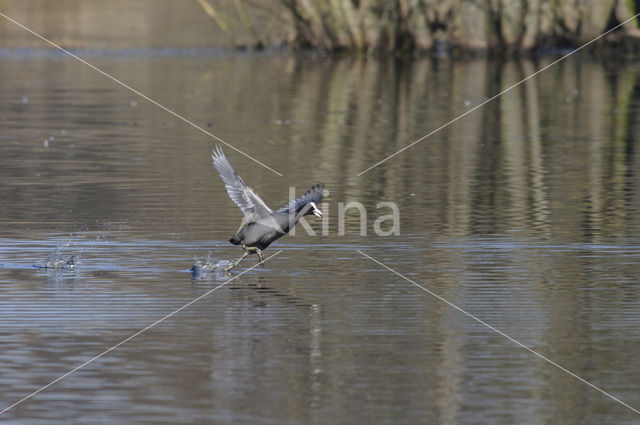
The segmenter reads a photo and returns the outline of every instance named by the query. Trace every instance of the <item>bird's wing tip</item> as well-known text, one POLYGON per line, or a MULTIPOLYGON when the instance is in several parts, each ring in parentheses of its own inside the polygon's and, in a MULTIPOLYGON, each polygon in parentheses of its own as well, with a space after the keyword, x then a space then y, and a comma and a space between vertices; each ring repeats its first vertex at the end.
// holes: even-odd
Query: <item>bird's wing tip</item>
POLYGON ((225 156, 220 146, 221 145, 216 145, 212 150, 212 160, 215 161, 222 158, 225 158, 225 156))

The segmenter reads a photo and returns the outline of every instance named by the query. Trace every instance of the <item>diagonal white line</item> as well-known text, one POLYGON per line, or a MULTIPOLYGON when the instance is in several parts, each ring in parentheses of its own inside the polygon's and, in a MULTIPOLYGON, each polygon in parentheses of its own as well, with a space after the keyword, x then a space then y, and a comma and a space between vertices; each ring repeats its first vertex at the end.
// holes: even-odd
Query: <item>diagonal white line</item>
POLYGON ((278 175, 281 176, 283 175, 244 152, 215 135, 182 116, 140 92, 123 82, 74 54, 68 50, 53 42, 20 23, 6 15, 0 12, 1 16, 49 44, 91 68, 106 77, 117 83, 165 111, 173 115, 188 124, 218 141, 248 158, 278 175))
MULTIPOLYGON (((239 277, 258 266, 260 262, 226 281, 186 304, 169 314, 165 316, 130 336, 108 349, 90 359, 61 376, 9 406, 0 411, 0 415, 6 412, 21 403, 27 400, 80 369, 119 347, 129 341, 179 312, 183 310, 239 277)), ((264 259, 263 263, 281 253, 284 250, 280 250, 274 254, 264 259)))
POLYGON ((558 364, 541 354, 518 341, 484 321, 471 314, 435 293, 405 276, 374 258, 359 250, 355 250, 369 259, 419 288, 471 318, 528 351, 556 367, 603 394, 626 407, 636 413, 640 414, 640 411, 636 409, 612 395, 558 364))
POLYGON ((525 78, 500 92, 464 113, 423 136, 380 161, 361 172, 356 175, 358 177, 381 164, 385 162, 420 142, 450 125, 481 107, 497 98, 523 83, 549 68, 600 39, 634 19, 640 16, 640 12, 632 17, 628 19, 588 42, 584 44, 525 78))

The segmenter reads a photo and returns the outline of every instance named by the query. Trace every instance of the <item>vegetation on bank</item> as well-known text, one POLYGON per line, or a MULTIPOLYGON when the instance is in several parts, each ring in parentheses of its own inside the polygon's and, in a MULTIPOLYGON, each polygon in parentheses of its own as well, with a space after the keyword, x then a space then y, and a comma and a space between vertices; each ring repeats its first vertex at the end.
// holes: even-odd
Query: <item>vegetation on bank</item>
MULTIPOLYGON (((249 1, 233 0, 234 9, 226 6, 219 0, 197 0, 225 34, 234 38, 229 21, 240 21, 245 32, 250 33, 250 42, 238 47, 257 47, 286 44, 296 49, 315 49, 325 51, 354 51, 370 53, 410 52, 482 52, 497 51, 520 52, 546 48, 575 46, 588 41, 640 12, 640 0, 293 0, 249 1), (270 9, 266 16, 264 8, 270 9)), ((633 19, 608 39, 617 43, 640 44, 640 27, 637 19, 633 19)))

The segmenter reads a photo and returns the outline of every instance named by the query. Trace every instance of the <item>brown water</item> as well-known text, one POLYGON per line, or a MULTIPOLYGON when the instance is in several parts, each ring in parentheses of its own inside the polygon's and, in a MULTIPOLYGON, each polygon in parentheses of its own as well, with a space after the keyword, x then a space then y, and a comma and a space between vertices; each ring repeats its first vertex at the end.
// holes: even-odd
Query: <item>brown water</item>
MULTIPOLYGON (((320 235, 287 237, 276 242, 264 254, 284 252, 1 415, 7 424, 166 423, 306 424, 310 423, 471 424, 554 423, 571 424, 638 423, 637 414, 364 257, 358 248, 635 408, 640 408, 638 353, 640 349, 640 142, 640 82, 637 64, 575 58, 560 64, 362 176, 355 175, 553 60, 510 62, 382 61, 178 51, 86 51, 86 59, 283 174, 282 178, 226 147, 225 152, 242 177, 274 207, 287 201, 289 185, 300 192, 321 181, 329 188, 327 234, 317 219, 309 219, 320 235), (375 208, 382 201, 396 202, 400 211, 400 236, 381 237, 374 233, 373 222, 389 210, 375 208), (347 215, 346 235, 339 235, 338 202, 363 202, 368 214, 367 235, 360 235, 358 214, 347 215)), ((228 279, 223 275, 195 280, 188 271, 197 258, 234 259, 242 252, 227 242, 242 218, 209 162, 214 140, 69 57, 42 50, 2 51, 0 68, 0 411, 228 279), (77 257, 74 271, 36 269, 52 255, 77 257)), ((235 275, 256 263, 253 257, 240 265, 235 275)))

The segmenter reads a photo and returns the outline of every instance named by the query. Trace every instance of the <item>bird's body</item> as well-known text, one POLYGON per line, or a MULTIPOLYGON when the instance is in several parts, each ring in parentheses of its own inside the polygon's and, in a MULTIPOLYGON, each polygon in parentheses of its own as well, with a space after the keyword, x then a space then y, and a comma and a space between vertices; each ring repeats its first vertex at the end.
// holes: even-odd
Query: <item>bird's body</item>
MULTIPOLYGON (((237 246, 243 244, 248 247, 255 247, 261 250, 266 249, 270 244, 290 231, 291 226, 289 222, 291 218, 290 214, 286 212, 275 212, 270 215, 255 222, 243 225, 229 241, 237 246)), ((294 216, 294 225, 299 219, 299 217, 296 221, 294 216)))
POLYGON ((261 198, 239 177, 219 147, 213 153, 212 158, 213 164, 225 184, 226 189, 230 197, 243 212, 244 217, 239 228, 229 241, 236 245, 241 245, 245 251, 242 257, 232 264, 227 270, 235 266, 250 253, 257 253, 262 261, 263 256, 261 251, 265 249, 273 242, 288 233, 304 215, 314 214, 321 218, 322 212, 316 207, 322 200, 324 189, 322 185, 315 185, 303 195, 295 199, 276 211, 271 210, 261 198))

